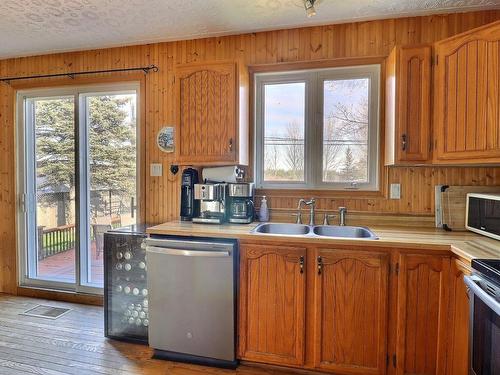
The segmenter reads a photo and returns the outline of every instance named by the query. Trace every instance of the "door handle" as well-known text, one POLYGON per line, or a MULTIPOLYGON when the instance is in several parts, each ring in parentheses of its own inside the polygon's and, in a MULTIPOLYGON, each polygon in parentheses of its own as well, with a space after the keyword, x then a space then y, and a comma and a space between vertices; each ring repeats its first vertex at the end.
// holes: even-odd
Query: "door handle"
POLYGON ((492 297, 477 285, 473 278, 469 276, 464 276, 464 282, 477 297, 492 310, 498 315, 500 315, 500 303, 498 302, 492 297))
POLYGON ((402 151, 406 151, 407 149, 407 136, 408 135, 404 134, 401 136, 402 140, 402 151))
POLYGON ((137 205, 135 203, 135 197, 131 197, 131 216, 133 219, 135 215, 135 211, 137 210, 137 205))
POLYGON ((153 253, 157 254, 178 256, 195 257, 230 257, 230 251, 204 251, 192 250, 176 249, 159 247, 151 246, 147 246, 146 249, 147 253, 153 253))
POLYGON ((233 138, 230 138, 229 141, 229 151, 232 151, 233 149, 233 138))
POLYGON ((27 203, 26 194, 24 193, 23 192, 20 196, 19 200, 19 204, 20 208, 23 213, 26 213, 27 209, 27 203))

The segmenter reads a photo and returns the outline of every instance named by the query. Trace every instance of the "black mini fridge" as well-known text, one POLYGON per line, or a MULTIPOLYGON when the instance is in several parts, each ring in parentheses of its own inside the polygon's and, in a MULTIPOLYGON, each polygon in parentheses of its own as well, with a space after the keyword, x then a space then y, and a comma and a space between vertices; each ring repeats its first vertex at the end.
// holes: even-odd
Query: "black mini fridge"
POLYGON ((146 252, 144 240, 148 237, 145 232, 147 225, 134 225, 111 230, 104 234, 104 273, 105 277, 104 288, 104 314, 105 336, 113 339, 148 344, 149 309, 148 300, 146 252))

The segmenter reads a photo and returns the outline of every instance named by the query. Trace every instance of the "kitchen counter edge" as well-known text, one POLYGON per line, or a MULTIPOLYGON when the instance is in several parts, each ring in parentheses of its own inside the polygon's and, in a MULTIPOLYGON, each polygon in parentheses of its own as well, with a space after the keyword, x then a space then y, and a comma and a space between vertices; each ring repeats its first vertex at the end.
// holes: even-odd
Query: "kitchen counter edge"
POLYGON ((222 238, 230 238, 242 241, 249 241, 278 242, 289 241, 295 244, 305 243, 315 245, 364 246, 378 248, 416 249, 420 250, 451 251, 457 258, 469 264, 472 259, 496 259, 500 258, 500 241, 481 236, 470 232, 447 232, 443 230, 434 228, 421 228, 370 226, 370 228, 379 238, 378 240, 317 237, 309 237, 255 233, 251 231, 260 223, 244 224, 230 224, 216 225, 198 224, 190 222, 172 221, 147 228, 147 234, 222 238))

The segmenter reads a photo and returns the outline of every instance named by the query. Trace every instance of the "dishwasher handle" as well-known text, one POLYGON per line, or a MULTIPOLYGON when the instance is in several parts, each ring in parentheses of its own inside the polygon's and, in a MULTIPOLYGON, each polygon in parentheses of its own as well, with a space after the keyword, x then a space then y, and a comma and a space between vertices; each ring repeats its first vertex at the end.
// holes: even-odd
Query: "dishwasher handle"
POLYGON ((231 255, 229 251, 202 251, 194 250, 178 249, 162 247, 152 246, 147 246, 145 250, 149 253, 153 253, 158 254, 179 256, 198 257, 212 257, 210 258, 219 257, 228 257, 231 255))

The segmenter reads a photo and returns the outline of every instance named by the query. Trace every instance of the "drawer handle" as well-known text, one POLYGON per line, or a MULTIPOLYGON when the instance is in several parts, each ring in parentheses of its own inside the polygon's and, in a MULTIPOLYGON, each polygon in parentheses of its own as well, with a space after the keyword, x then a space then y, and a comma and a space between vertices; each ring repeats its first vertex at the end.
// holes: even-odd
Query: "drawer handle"
POLYGON ((300 273, 303 274, 304 272, 304 256, 300 256, 299 261, 300 273))
POLYGON ((319 256, 317 258, 317 265, 318 275, 321 275, 322 274, 323 262, 322 258, 323 257, 319 256))

